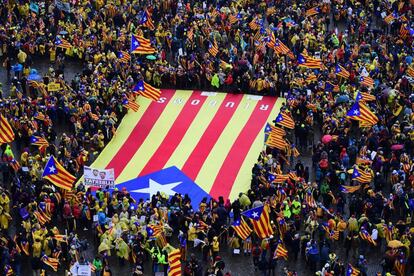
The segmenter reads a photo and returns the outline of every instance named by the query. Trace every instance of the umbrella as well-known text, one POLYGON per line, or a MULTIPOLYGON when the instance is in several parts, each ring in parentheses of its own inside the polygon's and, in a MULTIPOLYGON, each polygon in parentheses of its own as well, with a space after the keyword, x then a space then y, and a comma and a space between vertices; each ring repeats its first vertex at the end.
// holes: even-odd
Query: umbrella
POLYGON ((339 103, 347 103, 349 100, 349 96, 347 95, 340 95, 336 100, 337 105, 339 103))
POLYGON ((404 246, 404 245, 401 241, 397 240, 392 240, 390 241, 389 241, 387 246, 391 248, 398 248, 404 246))
POLYGON ((396 151, 396 150, 400 150, 404 148, 404 145, 400 144, 395 144, 391 146, 391 150, 396 151))
POLYGON ((29 80, 36 81, 41 81, 43 79, 41 75, 39 74, 38 73, 36 69, 32 69, 30 72, 30 74, 29 74, 27 79, 29 80))
POLYGON ((332 141, 333 137, 330 135, 324 135, 321 140, 323 142, 321 143, 327 144, 332 141))
POLYGON ((12 66, 12 70, 15 72, 19 72, 23 70, 23 65, 21 64, 17 64, 12 66))
POLYGON ((148 55, 145 57, 149 60, 156 60, 156 57, 153 55, 148 55))

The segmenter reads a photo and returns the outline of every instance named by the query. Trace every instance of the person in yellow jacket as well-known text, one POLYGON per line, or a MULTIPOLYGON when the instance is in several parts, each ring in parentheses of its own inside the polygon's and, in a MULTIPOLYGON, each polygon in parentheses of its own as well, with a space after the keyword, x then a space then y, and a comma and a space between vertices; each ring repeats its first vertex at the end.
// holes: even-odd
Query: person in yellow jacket
POLYGON ((120 265, 124 265, 124 260, 128 260, 129 256, 129 252, 130 250, 128 246, 124 240, 120 238, 119 238, 115 240, 115 243, 116 253, 119 259, 120 265))
POLYGON ((1 229, 4 230, 8 230, 9 225, 9 221, 13 220, 12 219, 9 213, 5 211, 5 209, 4 208, 0 206, 0 221, 1 229))
POLYGON ((5 211, 5 212, 9 213, 10 211, 10 199, 6 193, 4 192, 3 192, 0 197, 0 203, 1 207, 3 207, 5 211))
POLYGON ((218 257, 219 251, 219 244, 218 237, 216 236, 214 236, 213 239, 211 246, 212 244, 212 253, 213 259, 215 259, 217 255, 218 257))

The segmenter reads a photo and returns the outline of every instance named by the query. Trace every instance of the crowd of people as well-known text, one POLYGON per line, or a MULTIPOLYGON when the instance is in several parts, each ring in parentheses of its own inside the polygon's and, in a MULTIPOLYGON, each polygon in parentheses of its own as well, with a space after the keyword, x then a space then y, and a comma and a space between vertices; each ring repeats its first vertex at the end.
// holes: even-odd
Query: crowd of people
POLYGON ((0 3, 0 53, 10 89, 1 92, 0 111, 15 132, 15 143, 2 144, 3 191, 0 196, 1 254, 0 266, 3 275, 22 275, 24 258, 29 257, 34 275, 56 270, 69 271, 74 275, 86 265, 97 275, 111 275, 110 255, 115 253, 119 258, 119 264, 132 263, 134 276, 164 271, 166 276, 175 250, 179 249, 183 275, 230 275, 221 253, 231 249, 232 253, 251 256, 253 266, 264 275, 274 275, 283 258, 275 253, 281 243, 287 251, 288 265, 282 273, 295 276, 294 262, 306 261, 306 274, 331 275, 403 275, 414 272, 413 245, 414 231, 411 220, 414 208, 413 138, 413 55, 412 3, 408 1, 351 0, 301 1, 122 1, 7 1, 0 3), (221 198, 202 201, 197 207, 186 194, 167 198, 160 194, 135 202, 125 189, 111 191, 103 189, 93 192, 82 184, 70 191, 61 190, 42 178, 43 169, 50 156, 54 156, 70 174, 79 177, 83 174, 83 166, 92 162, 113 136, 120 121, 127 111, 122 102, 135 96, 131 88, 141 80, 161 88, 214 90, 286 97, 287 101, 271 128, 288 146, 268 144, 253 168, 251 189, 240 194, 234 202, 221 198), (268 207, 272 234, 262 239, 256 233, 243 237, 229 225, 243 218, 242 211, 262 206, 268 207), (130 53, 131 35, 148 39, 155 51, 149 55, 130 53), (65 79, 65 62, 68 58, 83 63, 83 70, 71 80, 65 79), (36 70, 36 60, 50 59, 50 69, 42 76, 36 70), (81 240, 76 233, 90 228, 96 237, 95 241, 81 240), (91 242, 98 244, 96 259, 89 259, 85 252, 91 242), (33 136, 47 140, 48 146, 33 146, 33 136), (380 263, 382 268, 374 273, 367 263, 380 263), (313 156, 308 164, 304 160, 307 155, 313 156))

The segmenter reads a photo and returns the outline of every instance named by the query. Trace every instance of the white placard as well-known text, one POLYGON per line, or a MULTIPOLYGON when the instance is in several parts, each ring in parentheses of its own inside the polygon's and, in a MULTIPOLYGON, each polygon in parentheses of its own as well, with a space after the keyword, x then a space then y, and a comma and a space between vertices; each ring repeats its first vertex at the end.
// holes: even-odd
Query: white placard
POLYGON ((85 166, 84 167, 84 185, 87 186, 106 188, 108 185, 110 189, 114 187, 114 170, 112 169, 98 169, 85 166))

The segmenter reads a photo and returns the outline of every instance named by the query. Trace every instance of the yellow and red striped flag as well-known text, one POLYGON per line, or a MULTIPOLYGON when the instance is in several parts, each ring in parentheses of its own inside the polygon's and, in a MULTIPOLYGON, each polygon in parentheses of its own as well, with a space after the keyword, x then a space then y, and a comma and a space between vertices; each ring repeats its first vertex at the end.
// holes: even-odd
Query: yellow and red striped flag
POLYGON ((142 16, 140 24, 150 29, 150 30, 154 30, 155 28, 154 24, 152 20, 151 15, 148 10, 145 10, 142 16))
POLYGON ((285 247, 282 242, 279 242, 273 256, 273 259, 277 259, 284 258, 286 261, 288 258, 288 252, 286 248, 285 247))
POLYGON ((55 258, 49 257, 45 255, 43 255, 41 259, 43 263, 44 263, 50 267, 55 271, 59 270, 58 269, 59 264, 59 260, 55 258))
POLYGON ((362 239, 367 241, 375 246, 376 246, 376 242, 372 239, 371 235, 369 234, 367 230, 363 229, 362 229, 359 234, 361 238, 362 239))
POLYGON ((280 112, 275 121, 275 123, 288 128, 290 129, 294 129, 295 127, 295 123, 291 116, 291 115, 284 111, 280 112))
POLYGON ((257 20, 256 16, 255 18, 253 18, 251 22, 249 24, 250 29, 255 30, 259 29, 260 27, 260 26, 257 21, 257 20))
POLYGON ((49 220, 47 216, 43 213, 42 213, 39 211, 34 211, 33 214, 41 225, 42 225, 46 224, 49 220))
POLYGON ((271 235, 273 234, 273 230, 270 224, 269 212, 269 208, 268 205, 264 205, 246 211, 241 214, 251 219, 253 226, 254 230, 258 236, 262 239, 267 238, 271 235))
POLYGON ((351 179, 363 183, 367 183, 371 182, 372 178, 372 177, 371 173, 365 171, 359 168, 357 167, 359 166, 355 166, 352 171, 352 174, 351 179))
POLYGON ((337 64, 335 70, 336 75, 344 78, 347 79, 350 77, 350 73, 342 66, 339 64, 337 64))
POLYGON ((130 100, 126 99, 122 102, 123 106, 127 109, 130 109, 134 111, 135 112, 137 112, 139 109, 139 105, 132 99, 130 100))
POLYGON ((131 58, 130 54, 125 51, 121 51, 123 50, 119 51, 118 56, 118 60, 123 63, 130 63, 128 62, 132 59, 131 58))
POLYGON ((151 46, 150 40, 145 38, 142 36, 135 35, 131 35, 131 44, 130 51, 131 53, 142 54, 152 54, 156 52, 156 49, 151 46))
POLYGON ((414 70, 410 65, 408 68, 407 66, 406 73, 407 75, 413 78, 414 78, 414 70))
POLYGON ((302 67, 312 69, 323 69, 324 67, 324 66, 321 59, 315 58, 303 53, 298 55, 298 63, 299 67, 302 67))
POLYGON ((353 193, 357 191, 361 188, 361 185, 354 186, 350 186, 342 185, 340 187, 340 191, 344 193, 353 193))
POLYGON ((181 254, 179 249, 173 249, 168 255, 168 262, 169 266, 168 271, 168 276, 181 276, 181 254))
POLYGON ((406 265, 404 259, 398 258, 397 258, 394 263, 394 269, 397 275, 398 276, 404 276, 405 274, 405 269, 406 265))
POLYGON ((283 137, 270 133, 265 143, 268 146, 272 148, 276 148, 280 150, 284 150, 287 145, 287 144, 283 137))
POLYGON ((359 83, 362 85, 369 87, 373 87, 375 82, 374 81, 371 77, 365 76, 366 77, 362 76, 359 79, 359 83))
POLYGON ((306 9, 305 16, 307 17, 315 15, 320 13, 320 9, 318 7, 315 7, 311 8, 307 10, 306 9))
POLYGON ((294 59, 294 55, 292 51, 281 41, 278 39, 276 39, 274 47, 275 52, 281 54, 283 54, 289 56, 289 58, 294 59))
POLYGON ((65 169, 52 155, 45 166, 42 178, 48 180, 56 186, 65 190, 71 190, 74 182, 77 179, 65 169))
POLYGON ((245 240, 249 237, 252 232, 252 230, 249 226, 244 220, 242 217, 241 219, 237 219, 232 223, 232 227, 239 237, 243 240, 245 240))
POLYGON ((133 92, 137 93, 142 96, 145 97, 154 101, 158 101, 161 95, 161 93, 160 89, 155 88, 142 80, 135 85, 133 92))
POLYGON ((32 145, 38 146, 40 150, 48 147, 49 145, 48 141, 44 138, 39 136, 32 135, 34 136, 31 136, 30 141, 32 145))
POLYGON ((347 113, 347 116, 354 120, 361 121, 371 125, 375 125, 378 121, 378 117, 363 103, 361 101, 357 101, 351 108, 347 113))
POLYGON ((208 51, 214 58, 218 53, 219 51, 218 46, 216 41, 214 41, 214 43, 209 42, 208 51))
POLYGON ((11 126, 6 118, 2 115, 0 115, 0 144, 7 143, 9 143, 13 141, 15 137, 15 135, 13 131, 11 126))
POLYGON ((69 49, 73 46, 68 41, 64 39, 57 36, 55 40, 55 45, 58 47, 65 49, 69 49))

